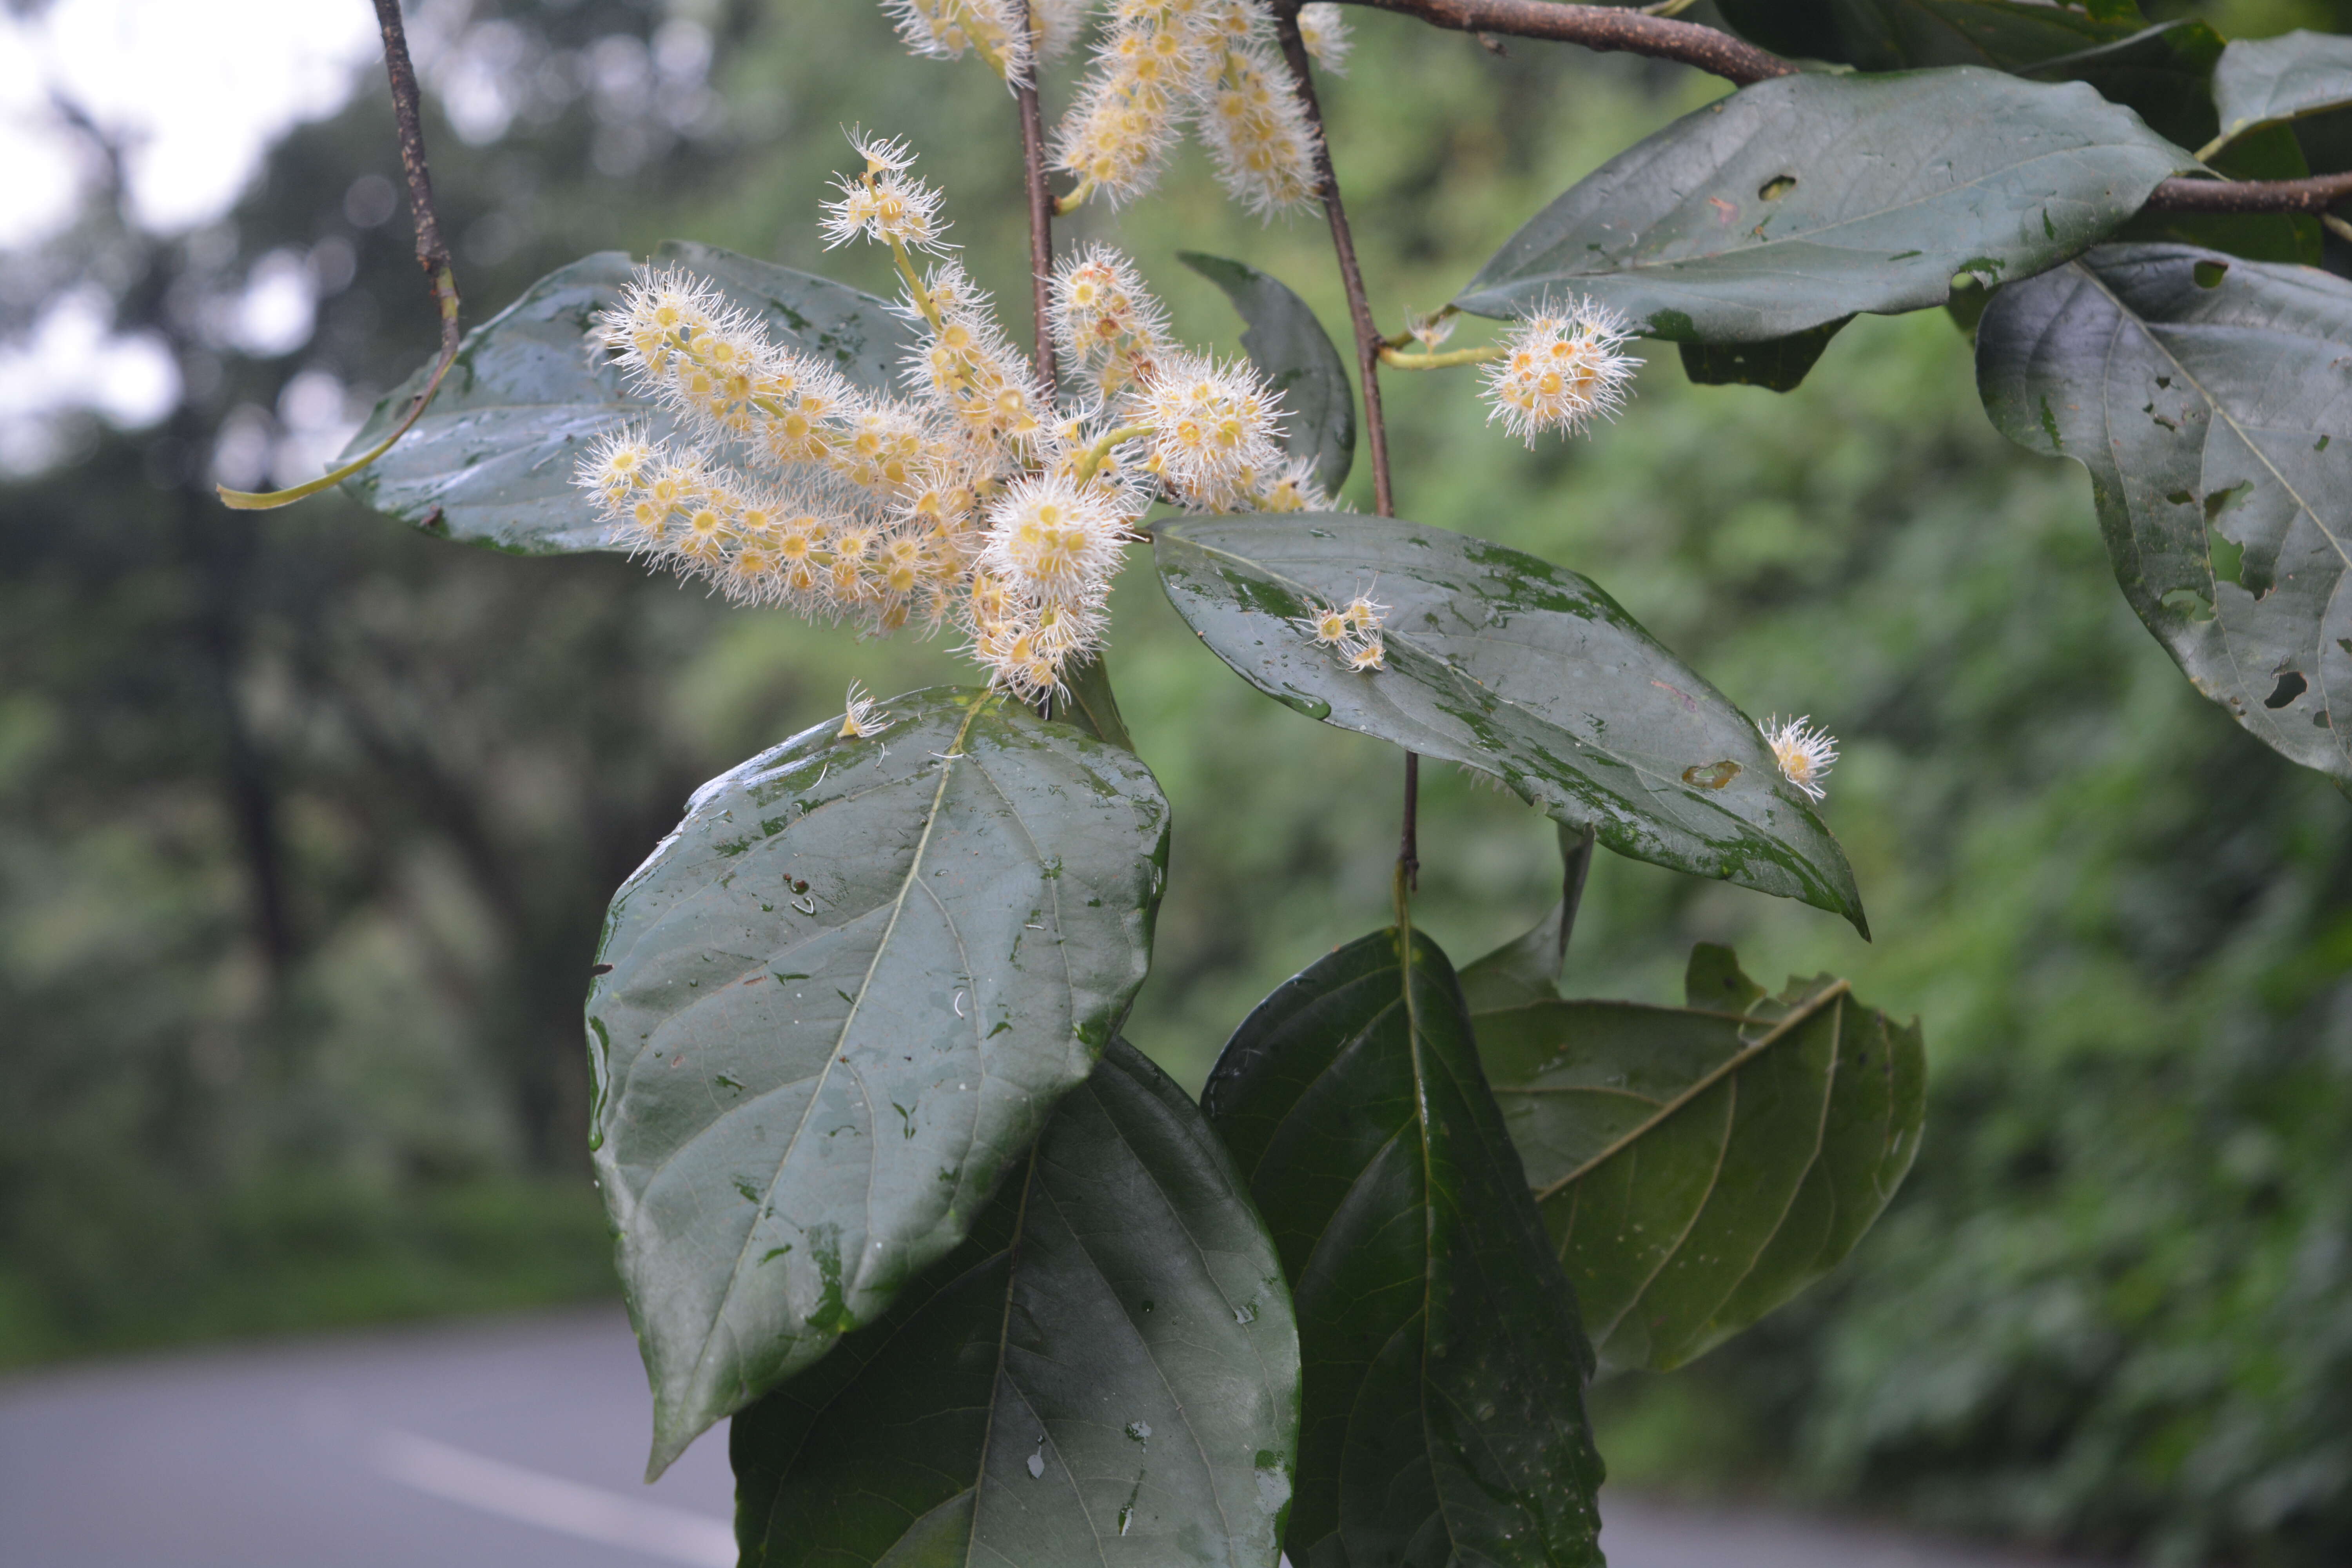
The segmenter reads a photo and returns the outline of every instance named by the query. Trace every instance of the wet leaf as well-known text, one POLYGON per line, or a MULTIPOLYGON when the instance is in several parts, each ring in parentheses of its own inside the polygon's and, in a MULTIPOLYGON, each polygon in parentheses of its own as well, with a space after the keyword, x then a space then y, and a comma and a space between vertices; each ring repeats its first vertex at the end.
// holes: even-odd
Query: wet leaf
POLYGON ((2352 509, 2352 283, 2312 268, 2252 262, 2181 245, 2103 246, 2074 264, 1998 294, 1979 324, 1979 386, 1993 423, 2021 446, 2084 464, 2112 563, 2127 600, 2198 687, 2280 753, 2344 782, 2352 781, 2352 750, 2341 727, 2352 715, 2352 598, 2346 590, 2352 509))
POLYGON ((2352 37, 2299 29, 2275 37, 2229 43, 2213 72, 2212 89, 2221 132, 2233 140, 2260 126, 2352 106, 2352 37))
MULTIPOLYGON (((442 536, 524 554, 604 550, 606 528, 572 481, 578 457, 600 436, 634 423, 662 436, 674 426, 670 416, 626 389, 620 370, 593 353, 587 338, 595 313, 616 301, 636 264, 624 253, 603 251, 542 278, 508 308, 467 334, 446 384, 426 415, 388 454, 346 485, 363 504, 442 536)), ((837 283, 710 247, 670 240, 653 259, 683 265, 714 282, 731 302, 761 318, 775 341, 828 357, 855 382, 876 390, 896 390, 895 361, 910 339, 886 302, 837 283)), ((425 372, 385 395, 344 452, 364 452, 399 416, 425 372)))
POLYGON ((2082 83, 2038 84, 1975 67, 1879 77, 1806 74, 1762 81, 1687 116, 1604 164, 1525 225, 1482 269, 1455 303, 1482 315, 1517 317, 1546 300, 1586 293, 1629 316, 1646 334, 1685 342, 1746 342, 1784 338, 1858 312, 1894 313, 1943 304, 1958 274, 2005 282, 2040 272, 2094 243, 2137 210, 2158 181, 2194 161, 2082 83))
POLYGON ((1594 1499, 1602 1473, 1583 1415, 1581 1391, 1591 1365, 1570 1286, 1547 1247, 1521 1170, 1481 1073, 1458 985, 1443 952, 1419 934, 1386 930, 1340 948, 1281 986, 1240 1026, 1212 1075, 1203 1101, 1255 1193, 1293 1288, 1305 1373, 1304 1420, 1286 1551, 1303 1568, 1474 1563, 1553 1568, 1601 1563, 1594 1499))
POLYGON ((1845 983, 1822 976, 1770 997, 1742 973, 1729 949, 1702 944, 1691 956, 1685 1009, 1559 998, 1539 952, 1523 938, 1463 972, 1481 1054, 1558 1255, 1576 1289, 1594 1346, 1608 1364, 1664 1370, 1684 1363, 1769 1313, 1841 1262, 1885 1206, 1916 1155, 1922 1119, 1925 1064, 1920 1033, 1853 1000, 1845 983))
POLYGON ((1336 495, 1351 466, 1356 437, 1356 423, 1349 370, 1307 302, 1276 279, 1244 263, 1196 252, 1179 252, 1179 260, 1222 289, 1248 324, 1241 342, 1251 361, 1285 397, 1287 451, 1315 459, 1318 481, 1336 495))
POLYGON ((1067 1095, 958 1248, 901 1291, 885 1315, 734 1419, 730 1444, 738 1481, 737 1528, 745 1568, 921 1563, 1052 1564, 1056 1568, 1263 1568, 1274 1560, 1289 1495, 1298 1423, 1299 1346, 1279 1261, 1230 1158, 1197 1109, 1164 1074, 1123 1041, 1113 1041, 1091 1079, 1067 1095))
POLYGON ((1489 773, 1562 822, 1593 828, 1603 846, 1626 856, 1811 903, 1864 925, 1851 871, 1830 832, 1780 773, 1754 722, 1652 638, 1593 583, 1524 553, 1437 528, 1346 513, 1172 518, 1154 529, 1154 555, 1169 597, 1211 648, 1255 688, 1319 720, 1489 773), (1391 605, 1383 630, 1386 669, 1359 674, 1298 625, 1316 605, 1341 605, 1368 589, 1391 605))
POLYGON ((655 1473, 705 1428, 824 1354, 841 1334, 880 1315, 901 1286, 959 1243, 1059 1097, 1086 1077, 1143 978, 1164 860, 1167 807, 1149 772, 1130 754, 978 692, 940 688, 887 702, 897 721, 878 738, 841 739, 828 721, 743 764, 698 791, 684 820, 614 896, 588 1005, 595 1163, 656 1399, 655 1473))

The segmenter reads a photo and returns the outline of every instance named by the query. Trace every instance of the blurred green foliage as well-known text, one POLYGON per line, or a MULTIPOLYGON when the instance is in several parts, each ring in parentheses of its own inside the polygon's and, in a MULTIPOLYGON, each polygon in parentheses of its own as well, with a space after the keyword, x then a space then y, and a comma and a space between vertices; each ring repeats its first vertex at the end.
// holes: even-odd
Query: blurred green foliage
MULTIPOLYGON (((1751 713, 1808 711, 1846 742, 1826 812, 1856 866, 1878 943, 1815 911, 1603 857, 1570 957, 1569 990, 1671 1002, 1693 941, 1730 942, 1759 978, 1832 969, 1894 1013, 1924 1016, 1934 1079, 1926 1148, 1907 1191, 1837 1279, 1687 1371, 1600 1390, 1613 1473, 1642 1486, 1773 1485, 1966 1529, 2191 1561, 2329 1564, 2352 1557, 2352 847, 2343 799, 2242 735, 2186 683, 2115 592, 2080 472, 2009 448, 1977 407, 1965 338, 1934 312, 1852 325, 1796 393, 1692 386, 1658 353, 1625 417, 1587 440, 1524 452, 1486 424, 1466 376, 1389 376, 1402 512, 1494 538, 1585 572, 1751 713)), ((715 605, 615 560, 511 561, 413 536, 334 499, 264 518, 230 517, 205 499, 215 444, 285 434, 298 371, 382 388, 426 354, 432 334, 402 223, 354 227, 344 195, 361 174, 396 172, 377 82, 347 112, 290 137, 228 226, 157 246, 99 212, 38 264, 58 290, 103 260, 127 318, 167 333, 192 395, 158 432, 89 431, 0 505, 0 1363, 171 1339, 545 1300, 611 1288, 583 1156, 577 1006, 603 902, 705 777, 831 711, 852 676, 885 692, 966 676, 941 644, 870 643, 715 605), (209 336, 205 310, 268 250, 352 244, 360 269, 293 354, 247 357, 209 336)), ((1024 294, 1012 104, 979 68, 905 59, 872 5, 713 8, 520 5, 460 47, 521 48, 513 125, 478 146, 429 127, 471 320, 579 252, 684 235, 885 288, 876 257, 820 253, 810 219, 851 121, 909 135, 944 186, 973 271, 1014 305, 1024 294), (689 64, 709 38, 715 110, 689 64)), ((1123 710, 1177 812, 1170 889, 1131 1038, 1194 1084, 1246 1008, 1281 978, 1385 919, 1400 769, 1394 752, 1259 699, 1194 646, 1139 561, 1118 589, 1111 663, 1123 710)), ((1328 89, 1339 162, 1383 320, 1439 304, 1518 220, 1584 170, 1720 89, 1683 70, 1520 42, 1506 54, 1363 11, 1351 75, 1328 89)), ((1424 787, 1421 922, 1464 963, 1531 923, 1555 894, 1550 826, 1517 802, 1438 770, 1424 787)), ((1174 250, 1230 254, 1273 271, 1343 324, 1320 222, 1248 222, 1186 153, 1157 199, 1064 226, 1129 247, 1192 337, 1233 348, 1239 323, 1174 250)), ((2218 20, 2253 34, 2342 19, 2267 0, 2218 20)))

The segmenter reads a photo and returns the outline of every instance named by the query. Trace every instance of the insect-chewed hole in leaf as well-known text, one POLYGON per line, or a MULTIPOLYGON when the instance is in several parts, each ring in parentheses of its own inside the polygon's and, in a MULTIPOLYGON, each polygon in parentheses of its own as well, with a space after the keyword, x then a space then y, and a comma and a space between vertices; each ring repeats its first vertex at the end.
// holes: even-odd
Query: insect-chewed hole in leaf
POLYGON ((1776 176, 1760 186, 1758 193, 1760 199, 1768 201, 1777 201, 1795 187, 1797 181, 1794 175, 1783 174, 1776 176))
POLYGON ((2242 571, 2245 551, 2243 546, 2229 540, 2209 523, 2207 532, 2209 553, 2217 581, 2228 581, 2244 585, 2242 571))
POLYGON ((1707 763, 1696 764, 1683 771, 1681 777, 1685 784, 1698 788, 1717 790, 1727 786, 1742 771, 1739 763, 1727 759, 1707 763))
POLYGON ((2275 710, 2288 706, 2304 694, 2309 684, 2305 677, 2300 672, 2290 670, 2281 674, 2272 693, 2264 699, 2264 707, 2275 710))
POLYGON ((2205 516, 2210 525, 2231 506, 2252 493, 2252 480, 2242 480, 2239 484, 2208 493, 2204 500, 2205 516))
POLYGON ((2229 270, 2229 262, 2210 259, 2196 262, 2192 268, 2192 277, 2198 286, 2204 289, 2218 288, 2229 270))
POLYGON ((2161 597, 2160 604, 2165 608, 2185 616, 2193 622, 2207 622, 2214 618, 2215 612, 2211 602, 2204 595, 2190 589, 2182 588, 2169 591, 2161 597))

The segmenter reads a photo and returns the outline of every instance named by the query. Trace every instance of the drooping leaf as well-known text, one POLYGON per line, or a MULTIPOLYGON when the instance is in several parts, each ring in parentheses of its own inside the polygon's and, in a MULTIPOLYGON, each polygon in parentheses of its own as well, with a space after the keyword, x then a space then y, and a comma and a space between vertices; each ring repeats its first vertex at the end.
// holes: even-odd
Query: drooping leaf
POLYGON ((1894 313, 1942 304, 1959 273, 2003 282, 2042 271, 2096 241, 2137 209, 2157 183, 2194 161, 2084 84, 2030 82, 1987 69, 1962 68, 1882 77, 1800 75, 1762 81, 1687 116, 1613 159, 1554 201, 1507 241, 1455 301, 1465 311, 1517 317, 1547 300, 1584 293, 1624 313, 1650 336, 1711 343, 1780 339, 1858 312, 1894 313))
MULTIPOLYGON (((596 437, 637 424, 657 437, 673 428, 672 417, 628 389, 618 368, 592 351, 588 337, 596 312, 616 302, 636 265, 625 253, 603 251, 542 278, 504 310, 468 333, 446 384, 423 419, 384 457, 347 484, 354 497, 374 509, 440 535, 522 554, 604 550, 607 530, 572 481, 578 458, 596 437)), ((896 389, 895 364, 911 339, 885 301, 829 280, 707 246, 670 240, 653 259, 684 266, 715 284, 732 304, 760 318, 774 341, 828 358, 854 382, 875 390, 896 389)), ((365 451, 403 411, 425 373, 386 395, 345 452, 365 451)))
POLYGON ((2062 269, 2000 292, 1982 319, 1977 345, 1979 390, 1994 424, 2021 446, 2084 463, 2117 579, 2131 605, 2199 688, 2262 740, 2294 761, 2352 782, 2352 597, 2346 590, 2352 514, 2352 283, 2312 268, 2254 263, 2179 245, 2105 246, 2062 269))
POLYGON ((1601 1563, 1594 1499, 1601 1476, 1580 1402, 1591 1364, 1570 1287, 1547 1247, 1522 1173, 1480 1070, 1458 986, 1444 955, 1424 936, 1388 930, 1337 950, 1275 991, 1238 1029, 1213 1073, 1203 1101, 1255 1193, 1292 1284, 1305 1373, 1304 1419, 1286 1550, 1299 1568, 1388 1568, 1458 1563, 1556 1568, 1601 1563))
POLYGON ((1299 1413, 1298 1340, 1277 1256, 1223 1147, 1183 1092, 1130 1046, 1114 1040, 1091 1079, 1068 1095, 954 1253, 904 1289, 883 1318, 847 1336, 829 1356, 735 1417, 730 1444, 738 1481, 737 1525, 744 1568, 932 1563, 1055 1564, 1055 1568, 1265 1568, 1275 1559, 1290 1489, 1299 1413))
POLYGON ((878 738, 843 738, 821 724, 703 786, 679 826, 615 894, 589 1001, 595 1162, 656 1400, 655 1472, 699 1432, 824 1353, 842 1333, 876 1318, 905 1282, 956 1246, 1059 1097, 1087 1076, 1143 977, 1164 859, 1167 806, 1136 757, 982 693, 940 688, 887 703, 897 721, 878 738))
POLYGON ((1818 361, 1832 337, 1852 319, 1846 316, 1790 337, 1744 343, 1680 343, 1680 356, 1687 377, 1696 384, 1751 384, 1781 393, 1795 389, 1818 361))
POLYGON ((1300 514, 1173 518, 1154 529, 1155 561, 1169 597, 1208 646, 1255 688, 1312 717, 1492 774, 1565 824, 1593 828, 1602 845, 1622 855, 1805 901, 1864 924, 1850 868, 1827 829, 1780 773, 1754 722, 1649 636, 1593 583, 1534 557, 1439 528, 1348 514, 1300 514), (1299 625, 1316 605, 1343 605, 1368 588, 1391 606, 1383 627, 1386 669, 1359 674, 1299 625))
POLYGON ((1766 1315, 1836 1266, 1874 1222, 1908 1171, 1920 1140, 1925 1070, 1920 1033, 1853 1000, 1845 983, 1822 976, 1771 997, 1743 973, 1728 949, 1702 944, 1690 960, 1686 1009, 1561 999, 1524 944, 1513 944, 1463 972, 1480 1051, 1554 1245, 1583 1306, 1588 1331, 1603 1362, 1662 1371, 1683 1363, 1766 1315))
POLYGON ((2352 37, 2299 29, 2273 38, 2230 42, 2214 68, 2212 89, 2221 134, 2234 140, 2259 127, 2352 105, 2352 37))
POLYGON ((1314 458, 1318 480, 1327 491, 1336 494, 1351 467, 1356 437, 1356 418, 1349 368, 1316 316, 1302 299, 1274 277, 1244 263, 1196 252, 1179 252, 1179 259, 1223 290, 1249 325, 1241 337, 1244 352, 1285 399, 1287 451, 1314 458))

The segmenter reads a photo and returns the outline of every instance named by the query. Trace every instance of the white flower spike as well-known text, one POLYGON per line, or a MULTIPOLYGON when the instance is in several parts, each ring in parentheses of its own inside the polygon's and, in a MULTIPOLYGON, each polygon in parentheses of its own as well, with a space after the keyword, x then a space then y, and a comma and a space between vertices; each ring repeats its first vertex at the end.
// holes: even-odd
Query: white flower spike
POLYGON ((1785 778, 1811 800, 1820 801, 1826 794, 1822 782, 1839 756, 1835 737, 1811 724, 1808 714, 1782 722, 1774 715, 1760 729, 1785 778))

